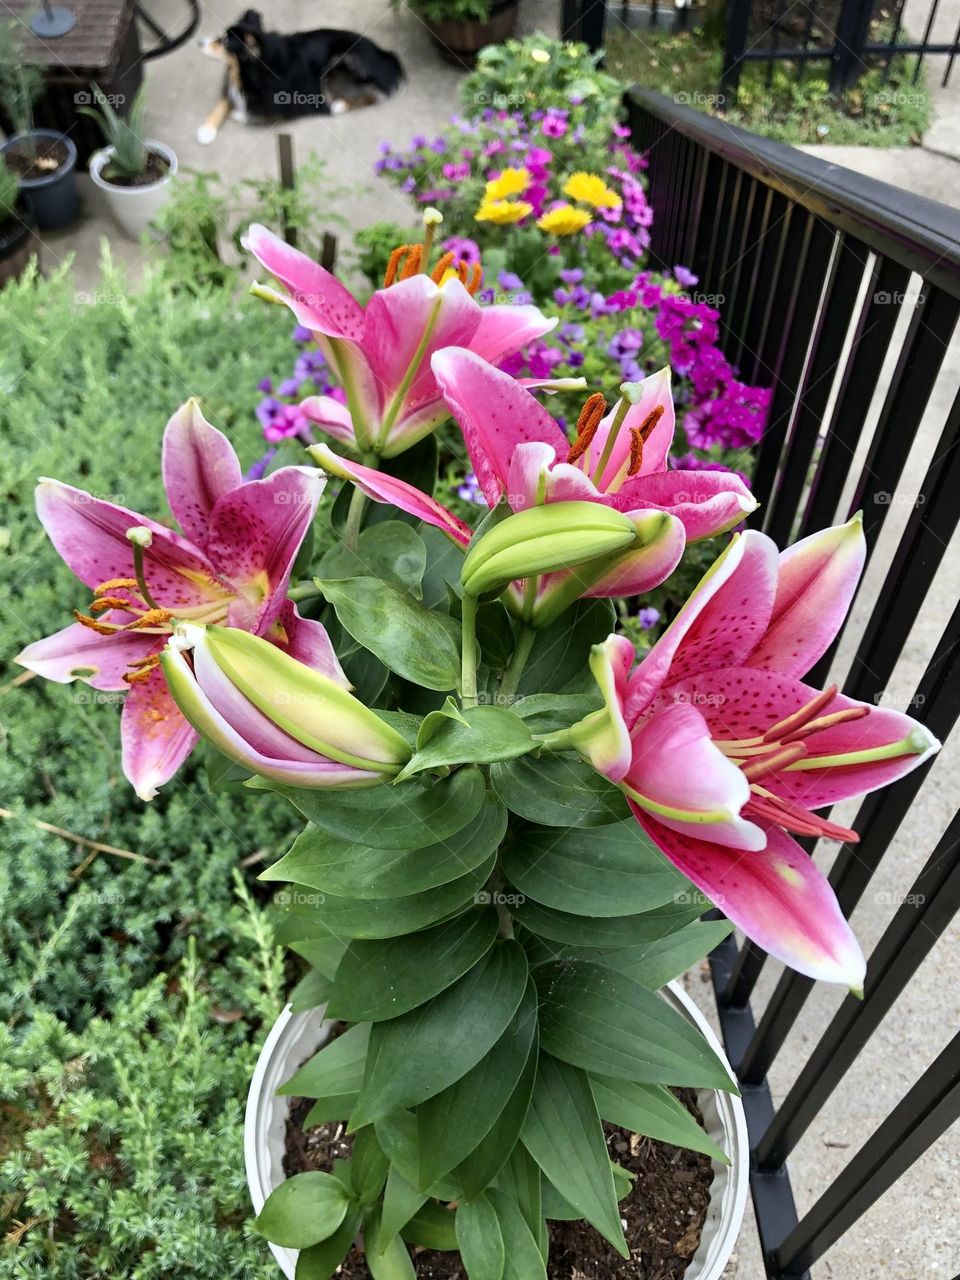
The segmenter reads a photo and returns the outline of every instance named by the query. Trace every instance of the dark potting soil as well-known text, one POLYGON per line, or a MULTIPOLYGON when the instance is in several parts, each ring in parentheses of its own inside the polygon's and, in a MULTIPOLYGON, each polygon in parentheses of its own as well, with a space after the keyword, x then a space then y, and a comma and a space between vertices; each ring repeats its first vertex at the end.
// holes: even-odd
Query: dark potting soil
MULTIPOLYGON (((584 1222, 550 1222, 549 1280, 681 1280, 698 1246, 709 1203, 713 1171, 708 1156, 645 1138, 607 1123, 605 1130, 610 1157, 636 1176, 632 1192, 619 1204, 632 1257, 626 1261, 588 1224, 584 1222)), ((288 1114, 284 1171, 288 1177, 307 1171, 330 1171, 335 1159, 348 1159, 353 1142, 342 1122, 328 1122, 305 1131, 302 1126, 313 1100, 292 1098, 288 1114)), ((411 1250, 419 1280, 467 1280, 458 1253, 426 1250, 413 1246, 411 1250)), ((361 1252, 353 1249, 336 1274, 343 1280, 371 1280, 361 1252)), ((702 1119, 692 1090, 675 1091, 700 1124, 702 1119)))
POLYGON ((108 164, 100 175, 113 186, 127 188, 147 186, 158 182, 165 177, 169 170, 169 165, 166 160, 155 152, 151 151, 147 153, 147 160, 144 172, 133 177, 117 173, 108 164))
POLYGON ((66 163, 69 153, 65 145, 59 139, 36 139, 34 145, 30 150, 22 143, 10 148, 4 153, 8 166, 22 179, 37 179, 49 177, 66 163))

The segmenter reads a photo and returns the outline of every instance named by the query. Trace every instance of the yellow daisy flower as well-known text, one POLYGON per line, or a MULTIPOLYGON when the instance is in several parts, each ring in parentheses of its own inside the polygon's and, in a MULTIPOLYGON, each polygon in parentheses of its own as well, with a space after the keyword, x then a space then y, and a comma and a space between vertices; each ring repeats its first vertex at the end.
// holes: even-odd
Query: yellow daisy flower
POLYGON ((622 202, 620 196, 606 184, 601 176, 581 171, 573 174, 562 188, 564 194, 597 208, 618 208, 622 202))
POLYGON ((526 217, 533 211, 533 205, 523 200, 512 201, 501 199, 488 200, 484 199, 475 215, 475 221, 481 222, 485 221, 500 225, 506 225, 515 223, 526 217))
POLYGON ((543 231, 556 236, 568 236, 576 234, 592 222, 592 215, 585 210, 575 208, 569 204, 562 204, 547 212, 538 219, 536 225, 543 231))
POLYGON ((530 186, 531 176, 527 168, 517 168, 509 167, 502 170, 498 178, 487 181, 485 188, 484 202, 489 201, 501 200, 509 196, 521 194, 530 186))

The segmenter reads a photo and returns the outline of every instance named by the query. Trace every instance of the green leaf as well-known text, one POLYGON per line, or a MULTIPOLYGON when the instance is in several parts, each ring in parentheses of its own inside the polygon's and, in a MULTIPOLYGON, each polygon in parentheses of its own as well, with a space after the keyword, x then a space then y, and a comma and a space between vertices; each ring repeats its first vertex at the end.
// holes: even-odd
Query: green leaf
POLYGON ((456 1238, 467 1274, 468 1280, 502 1280, 505 1262, 505 1250, 498 1217, 490 1201, 483 1195, 474 1200, 462 1202, 457 1208, 455 1223, 456 1238))
POLYGON ((427 549, 427 565, 422 582, 423 600, 425 606, 432 607, 446 601, 448 597, 448 587, 459 583, 464 554, 445 534, 430 526, 421 526, 420 535, 427 549))
POLYGON ((344 898, 293 885, 290 890, 292 895, 314 900, 312 909, 318 920, 333 934, 351 938, 368 939, 388 938, 425 928, 463 907, 475 899, 493 870, 496 854, 492 853, 485 863, 459 879, 426 891, 403 898, 365 899, 344 898))
POLYGON ((312 967, 318 970, 332 982, 347 945, 344 940, 330 937, 297 941, 290 944, 290 949, 303 958, 312 967))
MULTIPOLYGON (((562 1197, 545 1176, 542 1180, 542 1202, 544 1215, 547 1220, 568 1221, 580 1220, 582 1216, 578 1210, 562 1197)), ((610 1166, 614 1181, 618 1201, 622 1201, 634 1188, 634 1176, 612 1161, 610 1166)))
POLYGON ((451 719, 442 712, 432 714, 441 718, 426 744, 416 753, 397 777, 398 782, 423 770, 467 763, 484 764, 516 758, 535 749, 539 745, 521 720, 507 709, 494 706, 479 706, 464 710, 462 722, 451 719))
POLYGON ((403 1228, 401 1233, 404 1239, 411 1243, 430 1249, 445 1251, 454 1251, 458 1248, 455 1226, 455 1216, 451 1210, 433 1200, 428 1200, 403 1228))
POLYGON ((349 1207, 349 1200, 340 1182, 330 1174, 319 1172, 305 1172, 286 1179, 271 1193, 253 1224, 254 1229, 274 1243, 289 1248, 306 1248, 332 1235, 343 1221, 349 1207))
POLYGON ((364 1230, 365 1260, 373 1280, 416 1280, 416 1273, 408 1252, 400 1236, 395 1234, 389 1239, 385 1239, 379 1214, 375 1212, 367 1221, 364 1230))
POLYGON ((527 962, 522 947, 512 940, 498 943, 470 972, 428 1003, 387 1022, 376 1023, 372 1029, 364 1082, 350 1126, 354 1130, 397 1109, 412 1106, 429 1098, 465 1075, 492 1047, 507 1028, 523 996, 527 980, 527 962))
POLYGON ((511 708, 528 726, 532 732, 543 734, 569 727, 603 706, 599 693, 585 694, 547 694, 522 695, 511 708))
POLYGON ((519 1082, 496 1122, 480 1143, 453 1172, 467 1197, 475 1197, 488 1188, 503 1168, 516 1144, 527 1113, 536 1077, 539 1053, 538 1039, 536 1035, 519 1082))
POLYGON ((371 1027, 358 1024, 325 1045, 284 1084, 277 1091, 279 1095, 324 1098, 358 1092, 362 1084, 371 1027))
MULTIPOLYGON (((479 769, 470 767, 459 770, 446 779, 415 780, 396 787, 381 786, 353 791, 329 791, 289 787, 260 778, 251 779, 251 789, 275 791, 286 797, 310 821, 348 842, 402 850, 422 847, 446 839, 464 828, 479 812, 485 793, 485 781, 479 769)), ((342 856, 348 856, 349 850, 342 850, 342 856)))
POLYGON ((725 1164, 731 1163, 723 1150, 713 1142, 682 1103, 665 1087, 603 1076, 591 1076, 591 1084, 598 1109, 604 1119, 632 1132, 677 1146, 703 1152, 725 1164))
POLYGON ((414 934, 377 941, 353 941, 344 953, 329 999, 328 1016, 354 1022, 377 1021, 405 1013, 437 995, 473 967, 492 946, 498 930, 498 915, 494 908, 478 908, 445 923, 414 934))
POLYGON ((302 1127, 306 1130, 329 1121, 346 1122, 355 1106, 358 1093, 354 1092, 349 1094, 339 1095, 334 1095, 317 1099, 304 1118, 302 1127))
POLYGON ((538 757, 529 756, 491 766, 491 781, 499 797, 510 810, 529 821, 550 827, 594 827, 622 821, 630 816, 626 801, 619 790, 588 765, 570 755, 555 752, 538 757))
POLYGON ((533 970, 540 997, 541 1044, 546 1051, 565 1062, 589 1072, 635 1081, 721 1089, 737 1092, 728 1072, 696 1028, 661 998, 625 976, 600 965, 577 961, 561 961, 533 970))
MULTIPOLYGON (((396 848, 355 844, 345 845, 342 838, 318 827, 308 826, 297 839, 288 854, 261 875, 261 879, 294 881, 338 896, 371 899, 406 896, 451 882, 481 865, 501 845, 507 824, 507 811, 495 795, 487 793, 480 808, 452 841, 448 836, 421 848, 396 848)), ((442 790, 448 783, 436 783, 442 790)))
POLYGON ((381 1237, 385 1243, 399 1232, 420 1208, 427 1198, 426 1194, 418 1191, 416 1187, 405 1178, 396 1165, 391 1163, 384 1193, 381 1220, 381 1237))
POLYGON ((546 1054, 541 1054, 536 1085, 521 1136, 522 1142, 553 1185, 626 1259, 630 1256, 621 1225, 618 1203, 601 1121, 587 1076, 581 1071, 546 1054))
POLYGON ((609 600, 582 600, 564 613, 552 624, 538 633, 518 687, 519 694, 564 690, 577 693, 583 688, 592 693, 596 686, 588 662, 592 646, 606 639, 614 628, 616 620, 615 610, 609 600), (572 685, 580 687, 567 689, 572 685))
POLYGON ((428 1187, 464 1160, 494 1126, 518 1085, 535 1042, 537 1015, 536 988, 528 981, 524 995, 508 1028, 487 1054, 469 1071, 451 1086, 422 1103, 417 1108, 420 1186, 428 1187))
POLYGON ((666 936, 646 944, 606 952, 602 962, 651 990, 657 990, 703 959, 730 933, 732 926, 727 920, 692 923, 666 936))
MULTIPOLYGON (((376 1121, 375 1126, 378 1138, 391 1163, 412 1187, 416 1187, 419 1171, 419 1158, 416 1116, 408 1110, 398 1110, 376 1121)), ((426 1190, 424 1198, 432 1197, 446 1201, 462 1198, 463 1190, 456 1176, 448 1175, 426 1190)))
POLYGON ((331 981, 320 970, 310 969, 295 985, 290 994, 289 1000, 293 1013, 300 1013, 323 1005, 327 1001, 331 987, 331 981))
POLYGON ((389 520, 361 531, 356 550, 351 551, 342 543, 337 543, 326 552, 320 563, 320 576, 325 579, 348 579, 366 576, 385 580, 399 589, 418 596, 426 562, 426 548, 418 533, 409 525, 397 520, 389 520))
POLYGON ((611 824, 588 831, 573 830, 558 834, 552 831, 536 830, 524 832, 504 850, 503 863, 505 874, 517 889, 545 906, 578 915, 616 917, 649 910, 662 905, 689 888, 689 882, 672 867, 633 818, 624 822, 611 824))
POLYGON ((297 1260, 295 1276, 297 1280, 329 1280, 334 1275, 353 1245, 360 1225, 360 1210, 351 1206, 339 1228, 328 1238, 306 1249, 301 1249, 297 1260))
POLYGON ((652 941, 675 931, 696 919, 702 910, 698 905, 690 906, 683 902, 669 902, 652 910, 632 915, 594 918, 553 910, 515 893, 520 900, 511 904, 511 913, 532 933, 554 941, 582 947, 605 948, 628 947, 639 942, 652 941))
POLYGON ((251 775, 250 770, 216 751, 209 743, 204 742, 201 744, 208 789, 212 792, 238 792, 251 775))
POLYGON ((356 1198, 361 1205, 370 1205, 379 1199, 387 1177, 389 1162, 380 1145, 373 1127, 368 1126, 355 1135, 350 1163, 351 1187, 356 1198))
POLYGON ((460 673, 460 630, 457 622, 446 614, 426 608, 412 600, 406 593, 374 576, 344 579, 314 579, 324 596, 334 606, 340 625, 390 669, 407 680, 430 689, 445 690, 456 688, 460 673))
POLYGON ((537 1243, 515 1201, 500 1191, 492 1189, 488 1192, 488 1198, 497 1215, 503 1241, 505 1258, 503 1280, 546 1280, 547 1274, 543 1258, 537 1243))
POLYGON ((516 1201, 545 1261, 547 1261, 548 1241, 542 1211, 542 1178, 540 1168, 522 1144, 516 1143, 508 1160, 498 1176, 497 1183, 499 1189, 516 1201))

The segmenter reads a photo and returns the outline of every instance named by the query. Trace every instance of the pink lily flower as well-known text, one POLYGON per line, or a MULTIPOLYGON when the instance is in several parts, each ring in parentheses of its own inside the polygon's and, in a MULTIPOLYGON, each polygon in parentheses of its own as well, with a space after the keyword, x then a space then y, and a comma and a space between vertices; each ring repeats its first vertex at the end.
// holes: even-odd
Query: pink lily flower
MULTIPOLYGON (((730 472, 667 470, 667 462, 676 426, 669 367, 637 383, 623 385, 621 402, 609 413, 599 392, 589 397, 577 425, 577 438, 572 447, 554 419, 517 381, 466 350, 448 349, 434 355, 432 365, 440 388, 462 430, 470 460, 489 507, 505 497, 515 512, 540 502, 582 500, 599 502, 632 516, 645 511, 665 511, 681 522, 688 542, 728 531, 759 505, 741 479, 730 472)), ((629 581, 620 594, 631 594, 629 581)))
POLYGON ((288 306, 300 324, 310 329, 347 396, 346 406, 328 396, 311 396, 301 403, 301 412, 331 437, 363 453, 390 458, 410 448, 450 416, 429 363, 433 353, 446 346, 463 346, 496 363, 554 328, 558 319, 548 319, 533 305, 479 305, 472 296, 480 283, 479 266, 469 273, 465 264, 455 264, 452 252, 442 256, 432 274, 421 273, 420 264, 429 255, 422 246, 403 246, 393 254, 385 288, 376 291, 364 308, 330 272, 256 223, 250 227, 242 243, 281 284, 283 292, 257 287, 260 295, 288 306))
POLYGON ((151 800, 192 751, 198 737, 174 703, 159 667, 159 656, 177 621, 222 622, 269 638, 287 653, 346 684, 324 627, 301 616, 286 596, 294 560, 313 518, 325 481, 312 467, 286 467, 263 480, 243 483, 238 457, 227 438, 206 421, 193 399, 171 417, 163 436, 162 471, 170 508, 183 530, 182 535, 136 512, 52 479, 41 479, 36 494, 38 515, 58 553, 94 596, 88 613, 74 611, 75 623, 26 647, 15 659, 24 667, 60 684, 80 679, 99 690, 127 691, 121 718, 122 769, 142 800, 151 800))
POLYGON ((573 728, 569 739, 596 768, 621 787, 642 827, 666 856, 760 946, 803 974, 861 989, 865 970, 863 955, 826 878, 789 833, 853 842, 858 836, 813 812, 818 809, 877 789, 924 763, 940 746, 926 728, 903 713, 846 698, 833 686, 821 693, 800 680, 828 648, 846 615, 864 564, 865 545, 860 518, 810 536, 779 555, 771 538, 752 530, 734 537, 649 654, 632 670, 636 654, 628 639, 614 635, 595 649, 591 663, 606 706, 573 728))

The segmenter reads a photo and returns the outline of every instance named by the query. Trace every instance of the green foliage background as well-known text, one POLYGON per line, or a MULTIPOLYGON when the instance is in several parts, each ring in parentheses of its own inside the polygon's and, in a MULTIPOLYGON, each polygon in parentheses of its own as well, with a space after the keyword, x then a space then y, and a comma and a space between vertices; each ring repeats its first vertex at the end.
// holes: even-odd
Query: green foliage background
MULTIPOLYGON (((209 794, 198 756, 166 794, 144 807, 121 776, 115 699, 79 684, 62 686, 38 679, 15 683, 22 671, 11 659, 27 642, 68 623, 71 608, 86 606, 85 590, 64 567, 35 518, 32 491, 38 474, 48 474, 162 519, 167 513, 159 476, 160 435, 171 412, 191 393, 200 396, 206 415, 233 439, 246 466, 263 447, 254 414, 257 379, 288 360, 291 325, 288 312, 222 293, 178 294, 161 276, 150 276, 135 295, 108 263, 95 295, 77 295, 66 273, 7 289, 0 310, 0 466, 3 498, 0 568, 0 896, 0 1238, 0 1276, 23 1280, 186 1275, 256 1278, 276 1274, 265 1244, 247 1231, 241 1136, 242 1104, 263 1026, 275 1017, 286 982, 267 918, 237 870, 250 855, 284 846, 296 817, 257 798, 209 794), (92 850, 38 828, 38 820, 152 859, 150 864, 92 850)), ((259 865, 243 872, 252 886, 259 865)))

